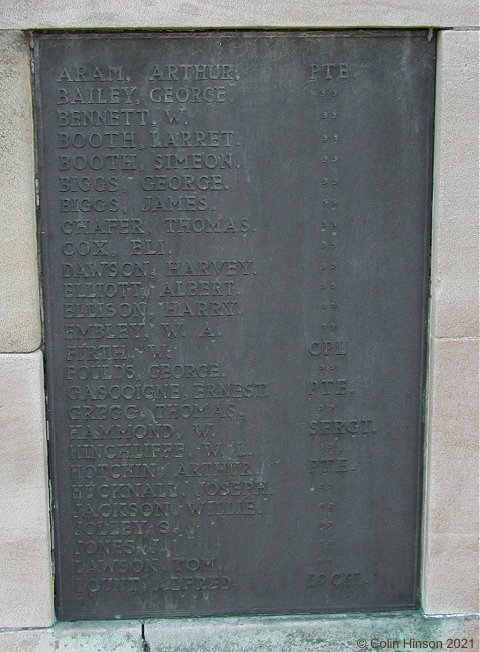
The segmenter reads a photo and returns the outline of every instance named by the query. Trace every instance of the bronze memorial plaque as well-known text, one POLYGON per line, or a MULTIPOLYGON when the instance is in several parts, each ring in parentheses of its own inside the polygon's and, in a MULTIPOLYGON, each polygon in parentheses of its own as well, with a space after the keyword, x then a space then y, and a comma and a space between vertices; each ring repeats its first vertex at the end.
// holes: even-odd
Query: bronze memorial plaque
POLYGON ((282 614, 416 608, 417 600, 426 307, 428 276, 435 42, 426 31, 221 32, 43 35, 36 38, 35 66, 49 429, 55 534, 57 615, 61 619, 227 614, 282 614))

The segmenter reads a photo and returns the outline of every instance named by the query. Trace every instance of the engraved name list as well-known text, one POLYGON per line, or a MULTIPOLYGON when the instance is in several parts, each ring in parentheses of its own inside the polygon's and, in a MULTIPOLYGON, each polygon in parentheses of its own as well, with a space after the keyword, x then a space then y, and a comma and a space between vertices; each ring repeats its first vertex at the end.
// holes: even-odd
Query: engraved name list
POLYGON ((416 601, 427 233, 434 48, 425 33, 216 33, 183 34, 39 36, 35 48, 40 174, 39 179, 51 468, 54 500, 57 614, 64 619, 248 613, 285 613, 415 607, 416 601))

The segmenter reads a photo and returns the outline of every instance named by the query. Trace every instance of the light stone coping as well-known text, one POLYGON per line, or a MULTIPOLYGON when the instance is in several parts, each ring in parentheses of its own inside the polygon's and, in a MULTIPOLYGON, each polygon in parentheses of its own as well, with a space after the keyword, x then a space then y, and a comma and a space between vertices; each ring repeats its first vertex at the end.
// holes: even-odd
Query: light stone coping
POLYGON ((223 618, 150 621, 145 621, 145 638, 150 652, 358 652, 375 649, 416 649, 407 645, 410 639, 442 642, 445 649, 449 637, 474 639, 472 650, 479 650, 478 621, 473 618, 424 618, 418 615, 401 614, 384 616, 375 614, 368 616, 324 616, 223 618), (374 648, 381 641, 390 642, 390 647, 374 648))
POLYGON ((69 0, 61 3, 50 0, 3 0, 0 18, 0 29, 71 28, 134 28, 223 27, 227 26, 246 27, 262 26, 267 27, 369 27, 373 26, 390 27, 474 27, 479 25, 479 8, 476 0, 302 0, 280 2, 276 0, 186 0, 182 1, 162 0, 125 0, 119 3, 112 0, 69 0))
POLYGON ((53 617, 52 574, 50 548, 45 426, 42 354, 38 351, 30 354, 0 354, 0 475, 2 484, 0 506, 0 628, 42 627, 51 625, 53 617))
POLYGON ((478 239, 479 229, 479 59, 480 33, 476 31, 447 31, 439 33, 436 100, 433 221, 432 264, 432 334, 437 337, 479 336, 479 259, 478 239))
POLYGON ((479 386, 479 342, 477 338, 465 339, 433 339, 430 354, 430 374, 427 454, 426 461, 426 484, 423 576, 423 607, 428 614, 479 613, 479 500, 478 496, 479 484, 479 408, 478 404, 479 386))
POLYGON ((0 32, 0 340, 0 352, 28 352, 39 348, 41 337, 39 293, 38 284, 34 176, 34 155, 32 109, 29 51, 27 40, 22 34, 13 32, 0 32))
POLYGON ((140 621, 99 621, 97 622, 69 623, 59 623, 54 628, 18 631, 14 632, 0 632, 0 652, 144 652, 140 621))

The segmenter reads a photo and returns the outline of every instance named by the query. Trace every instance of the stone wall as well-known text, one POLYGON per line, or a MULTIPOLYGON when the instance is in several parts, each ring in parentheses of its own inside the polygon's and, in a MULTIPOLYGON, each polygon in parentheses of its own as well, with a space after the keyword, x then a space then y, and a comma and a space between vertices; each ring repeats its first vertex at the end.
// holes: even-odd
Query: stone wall
MULTIPOLYGON (((79 628, 54 624, 44 386, 42 356, 41 306, 37 260, 34 145, 29 30, 72 28, 259 27, 439 27, 435 127, 431 299, 428 372, 422 582, 422 605, 426 615, 474 614, 479 611, 478 576, 478 416, 479 287, 478 84, 479 54, 478 6, 475 0, 427 0, 418 4, 410 0, 300 0, 291 3, 242 1, 168 3, 127 0, 119 5, 86 0, 58 4, 47 0, 3 0, 0 22, 0 335, 0 480, 2 487, 0 545, 0 630, 0 650, 53 649, 60 640, 60 649, 97 650, 104 640, 117 641, 120 650, 143 649, 139 623, 93 625, 79 628), (12 631, 44 627, 43 633, 12 631)), ((266 650, 301 649, 288 647, 289 634, 315 635, 315 622, 323 622, 325 650, 338 649, 327 641, 347 639, 345 618, 316 619, 246 619, 222 620, 215 632, 219 642, 204 649, 254 650, 263 641, 266 650), (273 627, 277 633, 277 643, 267 643, 273 627), (219 647, 224 637, 231 634, 230 647, 219 647)), ((198 620, 177 626, 148 624, 144 630, 151 635, 152 649, 157 649, 155 640, 172 641, 169 650, 200 649, 209 631, 198 620), (175 647, 180 631, 193 647, 175 647)), ((357 621, 355 627, 369 637, 382 629, 395 635, 395 624, 381 620, 357 621)), ((454 618, 442 635, 474 631, 473 621, 454 618)), ((414 615, 410 629, 425 637, 427 630, 417 627, 414 615)), ((215 618, 208 624, 215 629, 215 618)))

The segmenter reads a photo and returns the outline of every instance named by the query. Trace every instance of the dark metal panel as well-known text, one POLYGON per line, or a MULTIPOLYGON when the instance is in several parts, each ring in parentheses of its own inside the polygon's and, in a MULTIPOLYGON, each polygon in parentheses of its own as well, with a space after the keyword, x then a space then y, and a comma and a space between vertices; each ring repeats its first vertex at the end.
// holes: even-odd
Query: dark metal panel
POLYGON ((435 45, 424 32, 348 32, 45 35, 36 39, 36 73, 47 366, 55 520, 57 614, 63 619, 179 615, 312 612, 409 608, 416 606, 423 371, 435 45))

